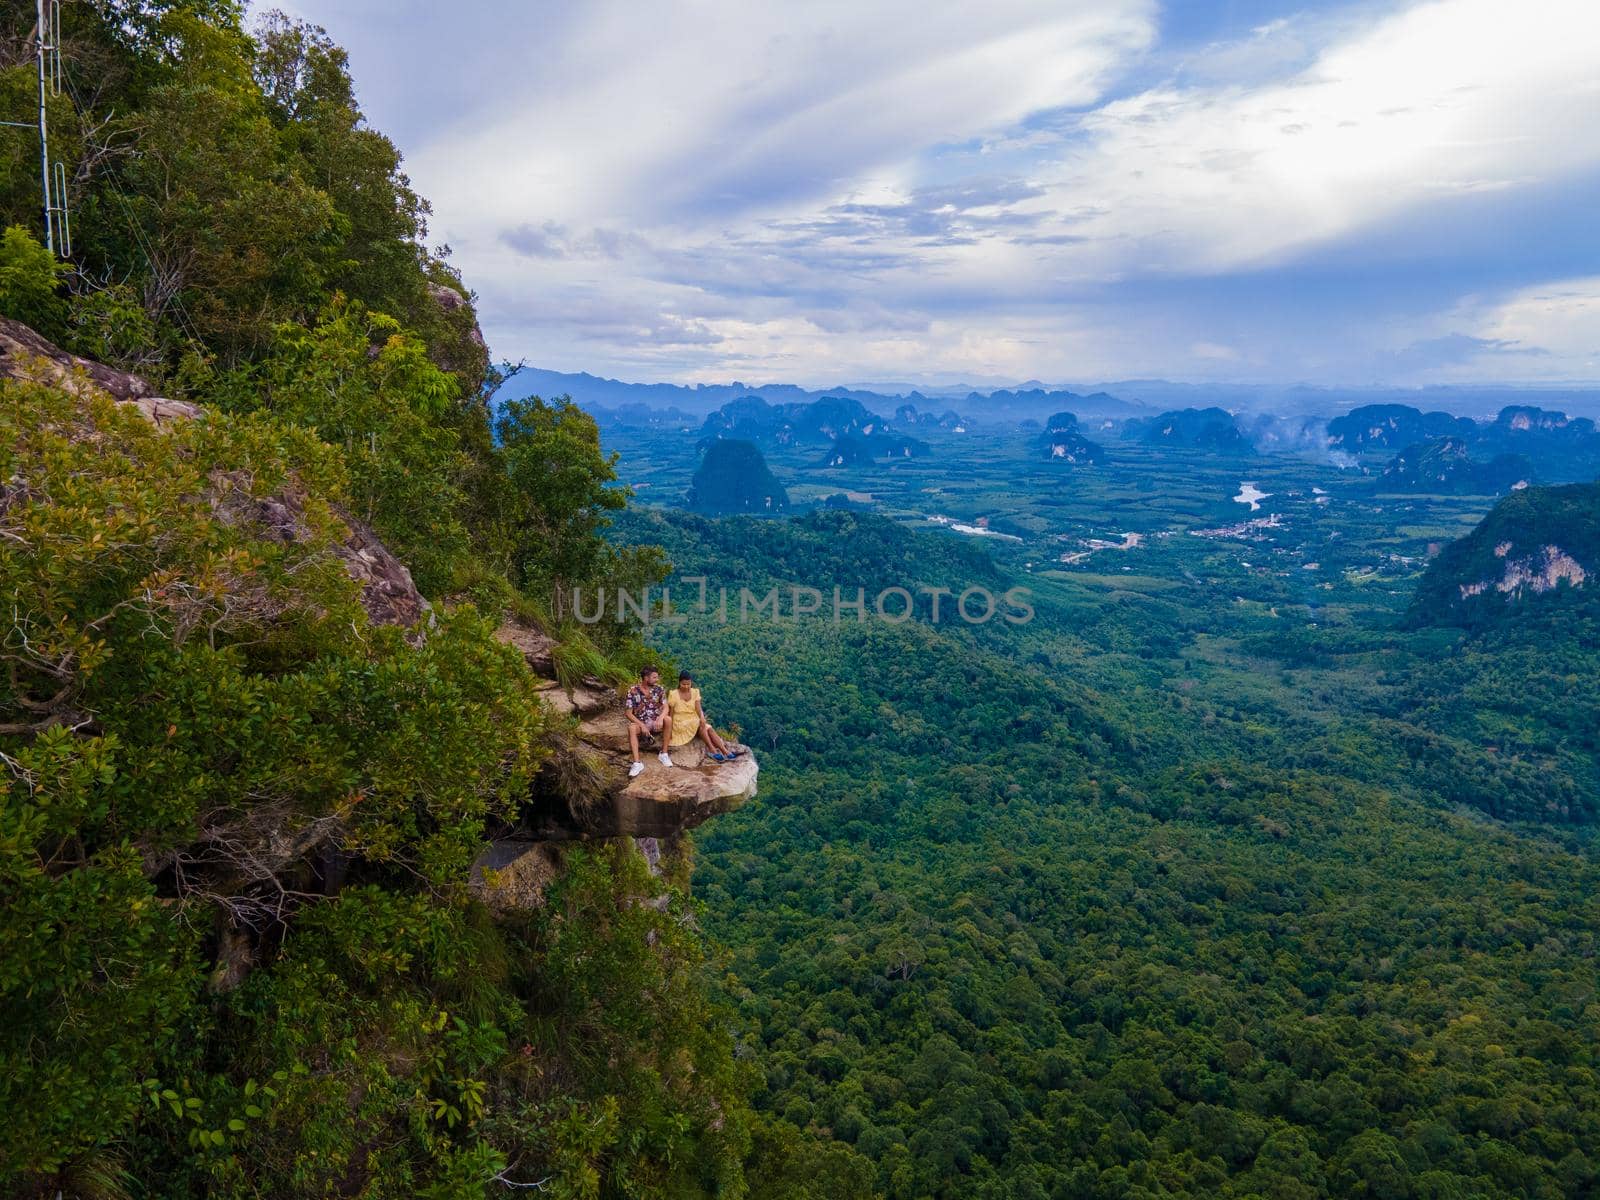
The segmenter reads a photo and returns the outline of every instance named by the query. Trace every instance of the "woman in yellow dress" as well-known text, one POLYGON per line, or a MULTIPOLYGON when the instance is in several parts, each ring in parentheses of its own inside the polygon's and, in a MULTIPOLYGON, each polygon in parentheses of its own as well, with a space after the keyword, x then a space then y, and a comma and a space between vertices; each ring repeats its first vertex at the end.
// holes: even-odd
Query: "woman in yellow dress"
POLYGON ((697 736, 704 742, 712 759, 718 762, 737 757, 742 751, 733 750, 714 730, 704 714, 700 692, 689 673, 684 671, 679 675, 678 686, 667 694, 666 701, 670 720, 667 751, 686 745, 697 736))

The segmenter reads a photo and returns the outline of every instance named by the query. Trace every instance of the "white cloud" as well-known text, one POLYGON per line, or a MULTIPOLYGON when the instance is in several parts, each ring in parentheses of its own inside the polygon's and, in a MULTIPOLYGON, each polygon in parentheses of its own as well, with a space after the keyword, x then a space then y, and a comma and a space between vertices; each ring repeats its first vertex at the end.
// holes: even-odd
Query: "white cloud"
POLYGON ((1395 344, 1383 355, 1398 381, 1410 383, 1491 381, 1539 383, 1578 381, 1592 383, 1600 378, 1600 274, 1542 282, 1496 293, 1465 295, 1451 308, 1396 330, 1395 344))
POLYGON ((1527 378, 1600 378, 1600 275, 1547 283, 1519 290, 1489 307, 1477 322, 1477 336, 1501 345, 1506 353, 1528 356, 1524 366, 1527 378))
POLYGON ((1154 0, 1082 0, 1042 4, 1034 0, 993 0, 983 5, 929 6, 917 0, 816 0, 784 6, 717 0, 640 5, 629 0, 592 0, 562 45, 532 57, 527 78, 508 82, 509 97, 496 118, 464 127, 412 157, 412 169, 433 196, 447 232, 464 234, 537 220, 689 223, 753 211, 774 215, 810 200, 836 198, 877 178, 897 178, 910 158, 936 142, 993 133, 1043 108, 1094 101, 1108 73, 1154 38, 1154 0))
POLYGON ((1449 197, 1548 182, 1600 164, 1600 139, 1577 132, 1600 127, 1600 5, 1588 0, 1437 0, 1419 4, 1325 48, 1310 66, 1278 82, 1257 87, 1161 88, 1110 103, 1081 121, 1082 139, 1040 174, 1048 192, 1033 204, 1058 213, 1069 205, 1086 211, 1065 225, 1086 239, 1063 256, 1073 271, 1097 278, 1126 272, 1205 273, 1260 267, 1449 197))
MULTIPOLYGON (((780 7, 721 0, 646 6, 617 1, 590 4, 577 28, 497 105, 502 117, 466 132, 464 125, 411 153, 407 169, 434 204, 436 235, 454 246, 459 263, 486 299, 488 331, 496 345, 562 367, 594 361, 593 329, 579 331, 563 314, 655 307, 675 320, 693 320, 719 334, 686 348, 618 340, 604 357, 685 377, 701 368, 733 371, 742 347, 772 355, 768 374, 835 360, 839 339, 859 341, 861 370, 904 348, 931 323, 897 287, 873 297, 885 275, 922 276, 955 221, 998 218, 1013 194, 968 184, 944 194, 917 181, 917 160, 935 146, 996 133, 1043 109, 1093 103, 1113 74, 1146 49, 1154 37, 1155 0, 1022 0, 932 8, 911 0, 865 5, 841 0, 780 7)), ((983 254, 967 253, 964 273, 982 275, 983 254)), ((620 331, 638 325, 631 319, 601 324, 620 331)))
MULTIPOLYGON (((1291 370, 1289 349, 1251 342, 1249 325, 1200 309, 1169 325, 1105 300, 1120 286, 1276 269, 1388 224, 1488 194, 1519 195, 1600 167, 1600 4, 1593 0, 1382 0, 1269 24, 1183 57, 1165 82, 1110 99, 1134 67, 1155 62, 1155 0, 996 0, 982 5, 928 5, 918 0, 820 0, 781 7, 734 0, 588 0, 516 10, 501 39, 528 43, 491 98, 409 152, 408 170, 435 207, 435 226, 485 300, 486 327, 498 349, 548 365, 677 377, 1014 374, 1025 376, 1291 370)), ((1470 334, 1490 343, 1521 339, 1493 325, 1536 316, 1533 299, 1518 300, 1470 334)), ((1392 343, 1376 326, 1341 336, 1365 357, 1392 343)), ((1331 344, 1314 365, 1337 370, 1339 349, 1331 344)))

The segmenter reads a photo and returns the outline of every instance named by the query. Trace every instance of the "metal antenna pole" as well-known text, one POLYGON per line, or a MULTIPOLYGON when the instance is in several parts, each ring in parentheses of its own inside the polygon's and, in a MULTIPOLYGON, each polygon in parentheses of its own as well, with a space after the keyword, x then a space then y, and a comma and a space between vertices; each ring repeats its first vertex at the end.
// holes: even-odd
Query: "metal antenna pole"
POLYGON ((38 128, 40 144, 41 178, 43 211, 47 248, 53 253, 55 249, 54 226, 54 207, 52 203, 47 121, 47 37, 50 26, 47 21, 46 0, 36 0, 38 24, 36 29, 37 41, 38 89, 38 128))

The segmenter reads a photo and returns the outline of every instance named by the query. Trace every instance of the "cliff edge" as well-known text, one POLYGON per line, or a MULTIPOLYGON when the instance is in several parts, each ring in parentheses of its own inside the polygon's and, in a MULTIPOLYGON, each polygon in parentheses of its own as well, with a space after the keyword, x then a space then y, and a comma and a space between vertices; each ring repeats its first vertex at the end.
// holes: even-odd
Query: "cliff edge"
MULTIPOLYGON (((500 640, 521 650, 546 705, 568 721, 556 723, 550 763, 535 780, 512 826, 490 830, 492 841, 473 869, 472 883, 482 896, 498 904, 537 901, 539 887, 496 891, 489 883, 527 873, 536 862, 553 863, 552 844, 622 838, 651 840, 642 848, 654 867, 661 841, 668 843, 709 818, 737 807, 755 794, 758 768, 752 754, 722 765, 703 758, 697 743, 674 752, 676 767, 661 767, 650 753, 644 773, 630 780, 627 727, 618 690, 592 677, 563 687, 555 663, 556 641, 533 627, 512 623, 499 630, 500 640)), ((169 429, 207 417, 201 406, 160 397, 146 379, 69 354, 20 323, 0 316, 0 377, 43 384, 80 398, 102 391, 122 406, 136 410, 159 429, 169 429)), ((401 626, 416 645, 427 638, 433 610, 406 567, 368 526, 338 508, 332 510, 345 531, 331 550, 360 587, 361 603, 375 624, 401 626)), ((248 527, 257 537, 285 544, 303 543, 315 535, 307 519, 307 497, 293 492, 256 497, 219 476, 203 498, 220 524, 248 527)), ((274 875, 295 871, 312 860, 337 860, 343 829, 337 820, 317 822, 287 839, 276 830, 269 839, 290 849, 270 857, 274 875)))

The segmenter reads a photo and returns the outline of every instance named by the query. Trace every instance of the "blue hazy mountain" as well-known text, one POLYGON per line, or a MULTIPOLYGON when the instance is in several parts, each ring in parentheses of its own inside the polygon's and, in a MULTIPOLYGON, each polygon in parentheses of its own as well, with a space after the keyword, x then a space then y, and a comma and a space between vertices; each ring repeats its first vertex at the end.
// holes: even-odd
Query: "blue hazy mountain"
POLYGON ((769 469, 759 449, 750 441, 727 439, 713 441, 707 448, 694 476, 686 500, 686 507, 703 514, 758 513, 782 511, 790 505, 786 490, 769 469))
POLYGON ((568 395, 603 420, 613 410, 630 410, 636 423, 641 409, 677 409, 685 421, 700 419, 731 402, 754 396, 774 405, 811 402, 827 397, 855 400, 879 415, 888 416, 907 403, 922 413, 956 408, 981 423, 1026 418, 1041 419, 1065 409, 1085 418, 1134 418, 1188 408, 1222 408, 1236 414, 1269 412, 1285 416, 1335 416, 1369 405, 1399 405, 1492 421, 1505 408, 1560 409, 1573 418, 1600 417, 1600 387, 1445 386, 1410 388, 1191 383, 1148 378, 1051 386, 1033 380, 1007 388, 975 388, 967 385, 921 386, 904 383, 881 383, 812 389, 790 384, 707 384, 633 383, 591 375, 524 367, 501 391, 501 398, 568 395))
POLYGON ((604 421, 619 411, 637 415, 641 408, 673 410, 686 417, 701 419, 731 404, 754 399, 774 407, 809 404, 824 399, 855 402, 875 415, 886 417, 908 404, 917 414, 917 423, 930 412, 938 424, 958 415, 954 410, 982 412, 980 419, 1040 418, 1066 408, 1084 415, 1126 417, 1151 414, 1154 410, 1136 400, 1102 391, 1083 394, 1069 390, 1027 385, 1020 389, 977 391, 966 387, 886 392, 850 386, 810 389, 788 384, 708 384, 630 383, 583 373, 567 373, 524 367, 501 390, 496 399, 566 395, 604 421))
POLYGON ((1535 475, 1533 464, 1522 454, 1500 453, 1485 461, 1473 457, 1467 442, 1459 437, 1443 436, 1428 439, 1405 448, 1384 467, 1379 476, 1381 488, 1392 491, 1446 494, 1500 494, 1530 483, 1535 475))

